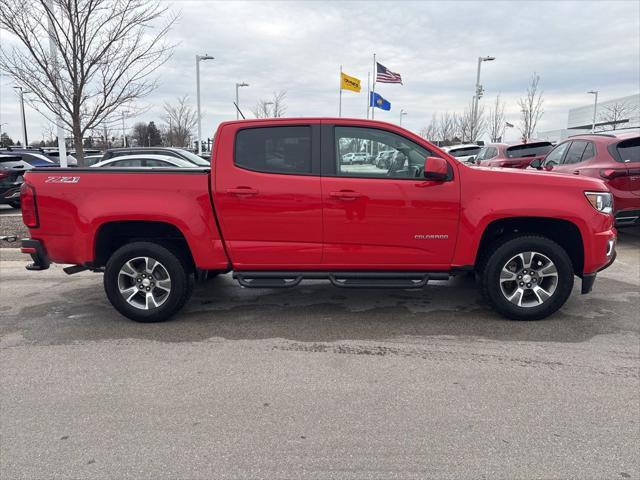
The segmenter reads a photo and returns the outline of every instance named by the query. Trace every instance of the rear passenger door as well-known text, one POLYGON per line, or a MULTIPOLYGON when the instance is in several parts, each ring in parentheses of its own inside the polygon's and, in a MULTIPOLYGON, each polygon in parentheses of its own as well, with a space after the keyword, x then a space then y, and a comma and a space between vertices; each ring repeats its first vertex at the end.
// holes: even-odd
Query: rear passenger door
POLYGON ((322 222, 320 168, 320 125, 282 121, 275 125, 231 125, 221 129, 220 149, 216 151, 214 179, 215 191, 213 197, 222 233, 232 262, 236 270, 265 269, 299 269, 319 267, 322 254, 322 222))

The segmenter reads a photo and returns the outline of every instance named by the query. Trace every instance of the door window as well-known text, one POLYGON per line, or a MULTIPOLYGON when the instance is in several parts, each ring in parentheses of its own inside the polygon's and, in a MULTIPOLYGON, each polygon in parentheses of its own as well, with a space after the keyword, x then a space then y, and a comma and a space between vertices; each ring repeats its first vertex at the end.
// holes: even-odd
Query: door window
POLYGON ((581 162, 584 153, 588 142, 579 140, 577 140, 572 142, 562 163, 563 164, 573 164, 581 162))
POLYGON ((282 127, 265 127, 240 130, 236 135, 234 164, 240 168, 260 172, 282 174, 312 174, 311 147, 311 126, 284 126, 282 127))
POLYGON ((566 142, 557 146, 547 155, 545 159, 544 164, 545 165, 555 166, 560 164, 563 157, 568 147, 571 142, 566 142))
POLYGON ((496 157, 498 154, 497 148, 493 147, 488 147, 484 159, 487 160, 496 157))
POLYGON ((152 159, 148 159, 146 160, 145 161, 145 166, 148 167, 174 167, 174 165, 168 162, 160 160, 152 159))
POLYGON ((428 150, 417 144, 397 134, 378 129, 357 127, 347 127, 335 126, 336 172, 337 176, 372 178, 409 178, 414 179, 422 176, 425 159, 431 154, 428 150), (355 163, 344 160, 349 153, 361 153, 366 158, 375 158, 374 162, 355 163), (378 155, 382 152, 386 152, 382 155, 378 155))
POLYGON ((140 159, 132 159, 128 160, 123 160, 115 161, 105 166, 110 167, 141 167, 142 165, 142 160, 140 159))

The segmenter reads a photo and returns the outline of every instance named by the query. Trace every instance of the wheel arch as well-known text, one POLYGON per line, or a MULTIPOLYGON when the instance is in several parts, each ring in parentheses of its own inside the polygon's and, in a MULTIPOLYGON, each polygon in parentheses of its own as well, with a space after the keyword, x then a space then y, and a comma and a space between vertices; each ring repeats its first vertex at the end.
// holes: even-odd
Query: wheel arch
POLYGON ((181 229, 172 223, 160 221, 132 220, 124 220, 120 221, 111 221, 101 224, 97 230, 94 239, 94 254, 93 267, 99 268, 105 266, 110 256, 119 248, 128 243, 139 241, 148 241, 162 245, 179 255, 193 268, 195 268, 195 262, 185 234, 181 229))
POLYGON ((569 220, 544 217, 511 217, 494 220, 487 224, 482 234, 478 247, 475 262, 475 267, 480 268, 487 255, 492 244, 501 238, 518 233, 527 234, 537 234, 548 238, 559 244, 567 253, 573 265, 574 272, 581 277, 584 269, 584 244, 581 232, 578 226, 569 220))

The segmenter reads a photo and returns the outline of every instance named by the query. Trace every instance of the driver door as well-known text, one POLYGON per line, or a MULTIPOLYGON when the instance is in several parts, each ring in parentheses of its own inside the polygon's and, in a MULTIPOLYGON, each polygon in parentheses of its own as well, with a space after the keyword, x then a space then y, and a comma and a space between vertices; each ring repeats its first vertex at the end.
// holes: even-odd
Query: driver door
POLYGON ((322 157, 323 251, 323 264, 330 269, 436 269, 440 266, 448 268, 454 252, 459 215, 459 182, 455 174, 452 181, 443 182, 427 181, 423 176, 424 159, 432 153, 426 148, 396 132, 375 128, 355 127, 337 123, 322 125, 322 157), (366 152, 375 157, 380 151, 391 151, 387 168, 381 168, 375 164, 350 164, 342 162, 343 156, 351 152, 366 152))

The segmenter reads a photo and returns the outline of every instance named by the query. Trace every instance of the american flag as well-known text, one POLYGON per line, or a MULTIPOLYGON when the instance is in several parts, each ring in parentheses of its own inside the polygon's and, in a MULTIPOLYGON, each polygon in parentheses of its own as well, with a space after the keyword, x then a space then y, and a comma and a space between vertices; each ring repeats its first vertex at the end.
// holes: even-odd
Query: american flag
POLYGON ((376 61, 377 69, 376 81, 382 83, 397 83, 402 84, 401 75, 397 73, 392 72, 385 67, 376 61))

